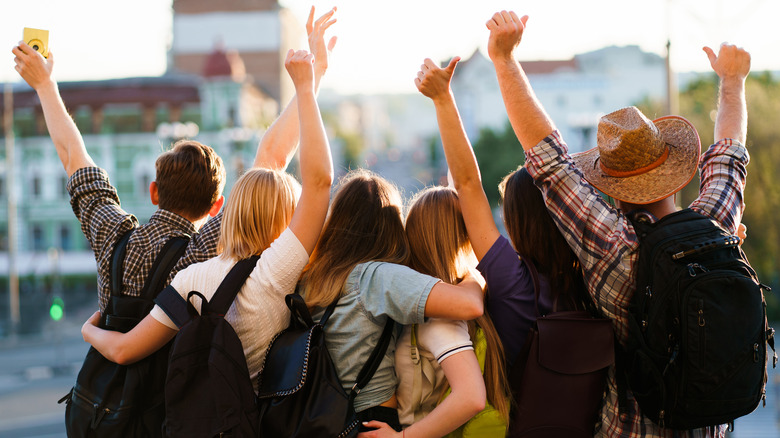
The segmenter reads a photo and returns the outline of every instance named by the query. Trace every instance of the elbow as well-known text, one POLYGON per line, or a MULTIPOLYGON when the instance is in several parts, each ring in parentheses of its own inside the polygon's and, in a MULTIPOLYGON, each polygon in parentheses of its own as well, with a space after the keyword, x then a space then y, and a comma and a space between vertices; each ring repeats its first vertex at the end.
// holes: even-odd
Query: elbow
POLYGON ((117 364, 122 365, 130 365, 140 360, 128 350, 119 346, 116 346, 105 353, 104 355, 107 359, 117 364))
POLYGON ((483 315, 484 311, 484 300, 480 298, 472 300, 464 307, 464 315, 463 320, 472 320, 477 318, 483 315))
POLYGON ((485 409, 486 403, 486 397, 484 392, 481 397, 475 397, 469 401, 470 416, 472 417, 480 412, 485 409))

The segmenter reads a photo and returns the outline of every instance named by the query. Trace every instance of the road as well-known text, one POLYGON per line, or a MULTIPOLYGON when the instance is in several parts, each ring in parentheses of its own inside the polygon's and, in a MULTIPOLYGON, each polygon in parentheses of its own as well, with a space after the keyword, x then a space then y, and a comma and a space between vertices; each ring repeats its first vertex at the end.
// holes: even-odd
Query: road
MULTIPOLYGON (((80 322, 51 323, 40 336, 14 339, 0 339, 0 438, 65 438, 64 417, 65 406, 56 403, 72 386, 88 348, 80 336, 80 322)), ((736 420, 734 433, 727 434, 729 438, 780 438, 780 371, 771 368, 770 361, 769 381, 766 407, 759 406, 754 413, 736 420)))

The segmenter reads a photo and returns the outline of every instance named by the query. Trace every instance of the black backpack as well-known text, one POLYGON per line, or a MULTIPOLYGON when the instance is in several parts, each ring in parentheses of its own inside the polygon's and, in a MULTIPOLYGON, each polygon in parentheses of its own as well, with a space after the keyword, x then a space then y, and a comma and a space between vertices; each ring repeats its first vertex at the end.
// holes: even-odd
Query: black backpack
POLYGON ((157 297, 157 303, 180 329, 173 341, 165 387, 166 417, 163 429, 166 437, 257 437, 258 414, 255 395, 250 378, 242 344, 233 328, 224 318, 239 291, 257 263, 259 256, 254 256, 238 262, 225 277, 210 301, 206 300, 200 292, 190 291, 186 300, 170 285, 157 297), (200 315, 190 301, 194 295, 201 298, 201 310, 200 315))
POLYGON ((774 348, 774 330, 768 327, 763 289, 770 289, 759 282, 739 244, 739 238, 728 233, 706 217, 688 208, 666 216, 655 223, 644 213, 629 215, 640 241, 637 269, 637 287, 629 306, 629 335, 624 354, 619 354, 618 381, 621 417, 627 415, 626 382, 644 415, 663 428, 690 429, 732 423, 734 419, 752 412, 765 397, 767 344, 774 348))
MULTIPOLYGON (((158 351, 142 360, 130 365, 119 365, 103 357, 94 347, 90 347, 73 388, 59 403, 66 402, 65 420, 68 437, 160 437, 164 414, 164 397, 161 389, 164 384, 168 361, 169 343, 158 351)), ((123 332, 128 332, 149 313, 154 305, 153 300, 164 286, 171 271, 185 251, 189 239, 182 237, 171 238, 165 244, 158 255, 140 296, 134 297, 120 295, 123 280, 122 269, 127 243, 133 230, 129 230, 116 244, 111 261, 111 296, 100 324, 101 328, 123 332)))
POLYGON ((336 307, 336 300, 328 307, 318 324, 314 322, 302 297, 297 294, 288 294, 285 302, 292 312, 290 327, 276 336, 269 347, 259 379, 259 397, 261 437, 357 437, 359 423, 353 407, 354 398, 371 379, 382 361, 391 339, 394 321, 388 317, 378 344, 359 373, 355 384, 349 394, 344 391, 326 346, 324 338, 324 326, 336 307))

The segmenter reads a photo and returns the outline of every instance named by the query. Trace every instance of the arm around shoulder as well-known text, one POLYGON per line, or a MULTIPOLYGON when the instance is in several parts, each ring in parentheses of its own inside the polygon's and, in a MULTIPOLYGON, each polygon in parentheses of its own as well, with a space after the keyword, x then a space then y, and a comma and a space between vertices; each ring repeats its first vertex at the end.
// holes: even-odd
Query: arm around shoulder
POLYGON ((484 311, 484 294, 482 285, 473 274, 469 274, 461 283, 454 285, 440 281, 434 285, 429 294, 425 306, 424 313, 426 317, 434 317, 461 320, 472 320, 482 315, 484 311))
POLYGON ((84 340, 92 345, 105 357, 111 361, 121 365, 128 365, 145 358, 158 350, 175 336, 177 331, 170 328, 148 315, 135 327, 131 331, 124 333, 102 329, 97 326, 100 319, 100 311, 93 314, 82 327, 82 333, 84 340))

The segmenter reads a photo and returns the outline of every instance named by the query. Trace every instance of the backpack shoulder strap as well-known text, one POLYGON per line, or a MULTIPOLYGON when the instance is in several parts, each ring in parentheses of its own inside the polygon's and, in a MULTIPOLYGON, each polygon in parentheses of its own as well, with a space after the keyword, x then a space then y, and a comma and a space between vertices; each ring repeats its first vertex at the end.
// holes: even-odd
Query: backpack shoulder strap
MULTIPOLYGON (((259 256, 254 256, 236 263, 226 276, 209 302, 203 299, 201 303, 201 313, 209 312, 224 315, 227 311, 256 264, 259 256)), ((174 324, 180 328, 198 314, 188 306, 188 302, 173 286, 169 285, 159 293, 154 302, 164 311, 174 324)))
POLYGON ((202 313, 206 313, 203 309, 207 308, 210 313, 215 313, 220 315, 224 315, 230 307, 239 291, 254 268, 260 256, 257 255, 241 260, 235 264, 215 292, 208 304, 202 302, 202 313))
POLYGON ((350 405, 353 403, 356 396, 369 382, 378 368, 385 354, 390 342, 395 321, 388 317, 381 336, 377 344, 373 350, 369 358, 360 371, 357 377, 357 381, 353 386, 349 395, 350 405))
POLYGON ((132 234, 135 230, 135 228, 131 228, 117 241, 112 254, 110 268, 110 294, 113 296, 117 296, 121 295, 123 276, 123 264, 126 253, 127 245, 132 234))
POLYGON ((185 237, 171 237, 163 246, 154 262, 149 275, 140 296, 152 299, 157 296, 164 286, 171 272, 185 251, 190 239, 188 235, 185 237))

